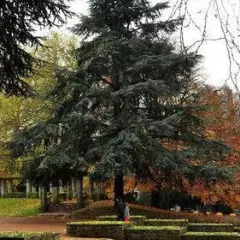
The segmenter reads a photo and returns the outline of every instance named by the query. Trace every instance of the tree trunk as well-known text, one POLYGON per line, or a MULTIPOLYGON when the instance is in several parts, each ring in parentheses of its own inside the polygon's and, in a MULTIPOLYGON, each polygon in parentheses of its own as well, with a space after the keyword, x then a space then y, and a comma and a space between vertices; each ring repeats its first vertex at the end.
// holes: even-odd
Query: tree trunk
POLYGON ((89 178, 89 192, 90 200, 93 200, 94 186, 94 182, 92 178, 90 176, 89 178))
POLYGON ((41 195, 41 207, 45 213, 45 211, 46 211, 48 207, 47 196, 47 188, 46 186, 42 186, 40 187, 41 195))
POLYGON ((76 179, 74 178, 73 177, 71 182, 72 184, 72 198, 76 198, 76 179))
POLYGON ((67 185, 67 200, 71 200, 72 198, 73 193, 72 192, 72 184, 70 180, 67 185))
POLYGON ((59 180, 59 191, 60 193, 64 193, 63 183, 62 180, 59 180))
POLYGON ((158 191, 156 191, 152 192, 152 205, 151 203, 152 207, 154 207, 164 209, 169 209, 170 205, 169 192, 167 191, 162 190, 162 191, 160 190, 158 191))
POLYGON ((4 197, 5 193, 5 180, 1 180, 1 197, 4 197))
POLYGON ((77 179, 76 180, 76 195, 77 201, 76 208, 79 209, 83 208, 83 179, 82 177, 77 179))
POLYGON ((26 198, 29 198, 30 193, 31 189, 31 184, 29 180, 26 180, 26 198))
POLYGON ((123 199, 124 201, 124 182, 123 175, 116 175, 114 181, 114 203, 115 207, 117 205, 117 201, 115 201, 119 198, 123 199))
POLYGON ((12 191, 12 180, 8 180, 7 185, 8 189, 8 193, 11 193, 12 191))
POLYGON ((59 202, 59 187, 57 186, 53 186, 52 189, 52 203, 54 204, 58 204, 59 202))
POLYGON ((160 195, 158 191, 153 191, 151 194, 151 206, 154 207, 159 208, 160 206, 160 195))

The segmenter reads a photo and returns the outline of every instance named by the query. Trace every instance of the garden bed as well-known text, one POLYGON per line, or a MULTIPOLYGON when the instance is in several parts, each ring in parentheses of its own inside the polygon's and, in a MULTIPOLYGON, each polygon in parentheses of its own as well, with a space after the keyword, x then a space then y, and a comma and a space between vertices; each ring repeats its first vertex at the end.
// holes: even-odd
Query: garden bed
MULTIPOLYGON (((140 215, 134 215, 130 216, 130 221, 136 223, 141 224, 139 223, 143 223, 146 218, 146 216, 140 215)), ((112 221, 117 220, 117 215, 106 215, 104 216, 99 216, 95 219, 102 221, 112 221)))
POLYGON ((229 232, 188 232, 184 234, 183 233, 182 240, 240 240, 240 235, 239 233, 229 232))
POLYGON ((12 232, 0 232, 0 239, 3 240, 3 239, 10 240, 58 240, 60 239, 60 235, 59 233, 47 232, 14 232, 10 231, 12 232))
POLYGON ((184 229, 180 227, 174 226, 134 226, 132 227, 126 228, 125 231, 124 236, 125 234, 125 240, 137 240, 141 239, 146 240, 144 239, 151 240, 180 240, 181 236, 184 231, 184 229))
POLYGON ((144 225, 149 226, 174 226, 187 227, 188 225, 188 220, 186 219, 148 219, 144 221, 144 225))
POLYGON ((193 223, 188 225, 188 231, 193 232, 233 232, 234 230, 234 228, 232 224, 224 224, 206 223, 193 223))
POLYGON ((74 237, 78 237, 97 238, 110 238, 118 240, 123 240, 124 238, 124 230, 127 226, 131 226, 132 224, 131 222, 115 221, 85 221, 83 222, 72 222, 67 224, 67 235, 74 237))

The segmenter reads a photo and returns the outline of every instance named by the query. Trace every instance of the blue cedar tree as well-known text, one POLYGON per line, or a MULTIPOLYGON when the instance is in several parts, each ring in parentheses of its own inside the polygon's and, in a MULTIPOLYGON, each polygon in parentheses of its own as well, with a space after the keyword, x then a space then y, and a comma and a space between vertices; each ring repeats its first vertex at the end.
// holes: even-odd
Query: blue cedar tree
MULTIPOLYGON (((161 14, 169 5, 162 2, 152 6, 145 0, 90 0, 90 16, 82 16, 80 23, 75 26, 73 31, 84 39, 76 54, 78 63, 77 71, 67 71, 63 69, 57 73, 58 83, 53 93, 59 103, 50 122, 44 123, 44 128, 35 127, 42 132, 41 139, 48 139, 48 146, 51 150, 44 158, 62 166, 66 166, 75 169, 74 164, 78 165, 76 175, 90 165, 94 165, 93 177, 101 179, 115 177, 115 198, 123 196, 123 176, 133 173, 142 178, 158 176, 163 181, 167 179, 175 180, 176 185, 180 183, 183 176, 192 180, 196 177, 211 181, 229 178, 229 168, 218 168, 217 161, 223 159, 228 150, 226 146, 218 142, 206 139, 201 125, 201 121, 197 116, 199 109, 195 89, 189 90, 194 82, 194 72, 201 56, 191 53, 187 54, 177 51, 170 37, 182 20, 161 21, 161 14), (176 144, 180 143, 185 147, 167 148, 165 142, 176 144), (199 164, 194 164, 197 158, 199 164), (58 131, 61 125, 61 133, 58 131)), ((39 139, 32 133, 28 140, 39 144, 39 139)))

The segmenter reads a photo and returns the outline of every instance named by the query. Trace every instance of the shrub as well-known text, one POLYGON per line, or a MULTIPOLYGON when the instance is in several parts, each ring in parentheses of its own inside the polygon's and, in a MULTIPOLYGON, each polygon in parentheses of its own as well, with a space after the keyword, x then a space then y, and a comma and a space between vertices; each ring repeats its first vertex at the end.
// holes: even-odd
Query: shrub
POLYGON ((67 200, 67 193, 59 193, 58 196, 59 201, 61 202, 67 200))
POLYGON ((71 222, 66 224, 69 225, 100 225, 98 226, 105 225, 128 225, 133 223, 121 221, 81 221, 79 222, 71 222))
POLYGON ((188 221, 187 219, 148 219, 144 221, 144 225, 151 226, 176 226, 187 227, 188 221))
MULTIPOLYGON (((236 218, 223 216, 224 217, 219 217, 215 215, 205 216, 207 215, 198 214, 200 215, 194 215, 190 213, 170 211, 156 208, 134 204, 130 204, 130 211, 132 215, 144 215, 148 218, 153 218, 176 219, 188 219, 190 223, 191 222, 214 222, 219 223, 223 222, 232 223, 237 223, 240 221, 236 218)), ((72 213, 71 212, 71 217, 76 218, 81 218, 85 219, 90 218, 92 219, 102 215, 115 215, 116 213, 116 209, 114 209, 113 205, 113 201, 100 201, 92 204, 90 207, 78 210, 72 213)))
POLYGON ((184 234, 183 233, 182 238, 184 240, 223 240, 240 239, 240 235, 239 233, 229 232, 188 232, 184 234))
POLYGON ((12 192, 10 193, 5 193, 3 196, 3 198, 26 198, 26 193, 24 192, 12 192))
MULTIPOLYGON (((116 219, 117 217, 117 215, 106 215, 104 216, 98 216, 97 219, 107 219, 105 218, 112 219, 116 219)), ((146 217, 147 216, 139 215, 133 215, 129 217, 132 219, 145 219, 146 217)))
POLYGON ((148 219, 144 221, 147 222, 170 222, 168 223, 175 222, 188 222, 188 220, 186 219, 148 219))
POLYGON ((238 227, 234 227, 234 232, 239 232, 240 234, 240 227, 236 226, 238 227))
POLYGON ((3 238, 3 239, 12 238, 27 239, 42 240, 56 240, 60 239, 60 235, 59 233, 49 232, 17 232, 8 231, 4 232, 0 232, 0 239, 3 238))
POLYGON ((128 222, 118 221, 85 221, 83 222, 76 222, 68 223, 67 226, 67 234, 68 236, 77 237, 96 238, 100 238, 104 237, 111 238, 117 240, 123 240, 124 238, 124 229, 132 224, 132 223, 128 222))
POLYGON ((38 198, 38 193, 36 192, 32 192, 28 193, 28 198, 38 198))
POLYGON ((196 225, 201 226, 232 226, 232 224, 226 223, 190 223, 189 226, 198 226, 196 225))
POLYGON ((186 236, 240 236, 240 234, 239 233, 229 232, 187 232, 183 235, 186 236))
POLYGON ((127 230, 132 231, 141 231, 139 230, 148 231, 154 231, 152 230, 156 231, 169 230, 182 230, 182 228, 177 226, 134 226, 127 228, 127 230))
POLYGON ((191 232, 233 232, 233 226, 232 224, 216 223, 193 223, 188 225, 188 230, 191 232))
POLYGON ((132 240, 140 239, 157 240, 159 239, 164 240, 179 240, 181 239, 181 235, 185 230, 184 228, 176 226, 132 226, 134 227, 129 227, 124 230, 124 233, 125 239, 132 240))

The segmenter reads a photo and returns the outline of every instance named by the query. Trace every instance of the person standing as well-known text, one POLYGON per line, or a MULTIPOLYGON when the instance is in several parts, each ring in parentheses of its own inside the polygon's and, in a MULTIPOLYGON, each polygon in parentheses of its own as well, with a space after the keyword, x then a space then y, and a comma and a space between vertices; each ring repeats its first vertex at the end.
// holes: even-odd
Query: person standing
POLYGON ((129 204, 127 203, 125 203, 124 217, 124 221, 130 222, 128 221, 130 221, 130 211, 129 204))
POLYGON ((124 221, 125 207, 125 203, 123 199, 119 198, 115 200, 117 201, 117 210, 118 214, 117 216, 117 220, 122 221, 124 221))

